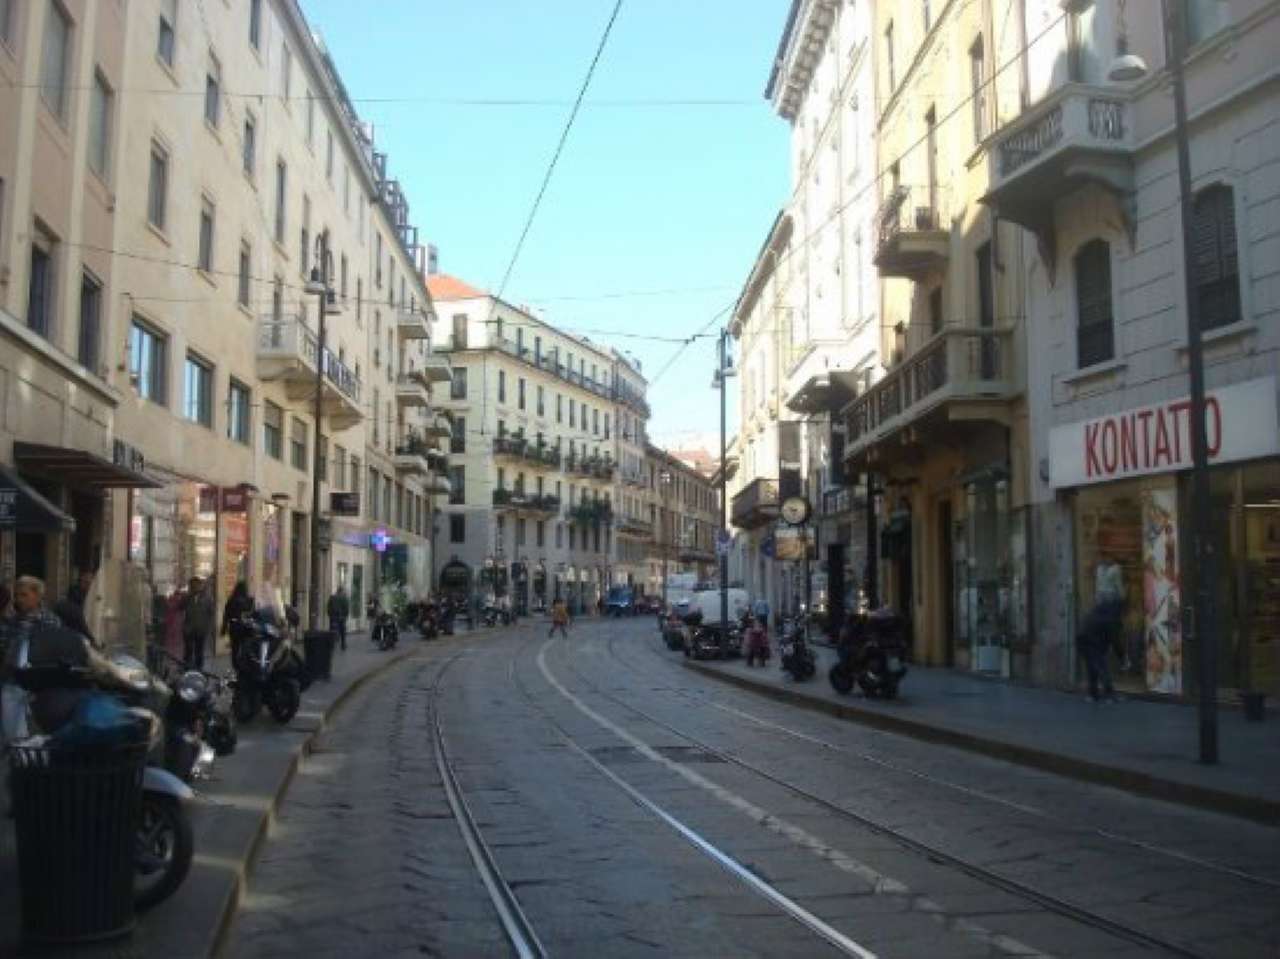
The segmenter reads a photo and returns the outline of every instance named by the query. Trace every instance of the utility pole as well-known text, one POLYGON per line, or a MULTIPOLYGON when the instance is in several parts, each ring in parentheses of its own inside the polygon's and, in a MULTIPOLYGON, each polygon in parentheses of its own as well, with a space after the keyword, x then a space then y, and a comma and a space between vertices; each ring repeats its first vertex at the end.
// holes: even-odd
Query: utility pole
POLYGON ((729 330, 722 329, 719 342, 716 377, 720 391, 720 479, 721 523, 720 536, 717 542, 720 588, 720 625, 722 638, 728 636, 728 555, 725 546, 728 540, 727 465, 727 410, 726 401, 727 381, 731 368, 728 351, 729 330))
POLYGON ((327 235, 321 232, 316 243, 317 265, 313 267, 306 289, 317 296, 318 314, 318 339, 313 402, 313 451, 310 529, 310 548, 308 626, 309 631, 317 631, 320 627, 322 608, 320 592, 321 568, 320 534, 321 524, 321 458, 323 394, 326 361, 326 314, 328 307, 328 253, 327 235))
POLYGON ((669 470, 663 469, 659 476, 662 493, 662 508, 660 514, 659 536, 662 553, 662 600, 663 608, 666 609, 668 594, 668 562, 669 544, 666 532, 669 516, 669 492, 668 488, 671 482, 671 474, 669 470))

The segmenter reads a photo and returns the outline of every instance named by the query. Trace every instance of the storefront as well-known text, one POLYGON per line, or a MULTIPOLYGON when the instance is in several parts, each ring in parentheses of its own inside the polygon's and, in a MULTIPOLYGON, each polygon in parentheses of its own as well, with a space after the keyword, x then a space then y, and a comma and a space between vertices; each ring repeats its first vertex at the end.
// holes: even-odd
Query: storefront
MULTIPOLYGON (((1082 623, 1094 605, 1100 566, 1115 562, 1122 572, 1124 609, 1121 636, 1112 662, 1119 689, 1184 697, 1195 693, 1198 673, 1194 636, 1186 636, 1186 607, 1194 594, 1196 570, 1190 560, 1190 403, 1183 398, 1054 428, 1050 437, 1050 484, 1070 501, 1073 513, 1077 621, 1082 623)), ((1220 694, 1229 697, 1249 689, 1280 695, 1280 457, 1276 380, 1270 377, 1207 391, 1206 418, 1214 535, 1217 661, 1220 694)))

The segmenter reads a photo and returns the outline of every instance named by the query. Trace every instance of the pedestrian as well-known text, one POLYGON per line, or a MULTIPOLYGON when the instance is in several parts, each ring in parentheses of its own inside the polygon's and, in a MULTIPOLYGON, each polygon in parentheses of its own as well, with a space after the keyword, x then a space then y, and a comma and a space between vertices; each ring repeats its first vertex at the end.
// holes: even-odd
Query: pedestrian
POLYGON ((1086 617, 1078 642, 1087 670, 1089 686, 1088 702, 1098 702, 1100 697, 1112 702, 1116 700, 1108 662, 1109 651, 1117 643, 1122 628, 1125 602, 1123 571, 1111 552, 1105 552, 1095 568, 1094 605, 1086 617))
POLYGON ((598 595, 596 603, 596 611, 598 616, 603 617, 604 613, 605 603, 603 595, 598 595))
POLYGON ((12 598, 13 612, 3 623, 4 638, 0 643, 4 648, 4 656, 0 663, 0 719, 2 731, 1 739, 6 742, 25 737, 28 732, 27 715, 28 693, 13 681, 15 671, 26 663, 31 635, 42 628, 62 626, 60 619, 44 607, 45 584, 38 578, 31 576, 19 576, 15 582, 12 598))
POLYGON ((251 614, 254 610, 253 598, 249 595, 247 584, 244 580, 240 580, 235 585, 224 606, 222 623, 221 634, 229 636, 232 660, 234 664, 240 636, 239 621, 246 615, 251 614))
POLYGON ((328 613, 331 632, 336 634, 342 651, 346 651, 347 647, 346 637, 347 631, 347 621, 349 617, 349 603, 344 586, 339 585, 328 601, 328 613))
POLYGON ((164 646, 169 655, 175 659, 183 658, 184 653, 184 635, 183 622, 187 596, 185 589, 175 586, 165 600, 163 628, 164 646))
POLYGON ((568 607, 563 599, 556 599, 551 609, 551 628, 549 632, 549 638, 555 635, 556 630, 559 629, 563 638, 568 638, 567 628, 570 622, 568 607))
POLYGON ((94 646, 98 645, 87 622, 85 611, 88 595, 93 583, 94 575, 91 571, 82 570, 68 591, 66 597, 53 604, 52 612, 57 615, 64 625, 88 639, 94 646))
POLYGON ((754 666, 757 659, 762 667, 767 663, 770 653, 767 634, 760 621, 750 615, 747 619, 747 627, 744 637, 747 650, 746 663, 748 667, 754 666))
POLYGON ((69 589, 66 597, 68 601, 83 611, 94 579, 94 574, 91 570, 85 569, 80 571, 75 581, 69 589))
POLYGON ((205 581, 193 576, 189 581, 185 608, 183 618, 183 659, 188 669, 203 670, 205 650, 214 629, 214 605, 205 581))

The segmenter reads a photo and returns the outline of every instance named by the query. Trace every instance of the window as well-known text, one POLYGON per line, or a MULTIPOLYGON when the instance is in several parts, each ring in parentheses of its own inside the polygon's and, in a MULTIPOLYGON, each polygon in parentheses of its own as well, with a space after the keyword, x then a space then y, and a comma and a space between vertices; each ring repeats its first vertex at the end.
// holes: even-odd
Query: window
POLYGON ((267 399, 263 405, 264 451, 271 457, 278 460, 282 459, 283 451, 283 409, 267 399))
POLYGON ((272 287, 272 320, 279 324, 283 319, 283 279, 278 275, 274 277, 272 287))
POLYGON ((592 434, 598 434, 599 430, 599 410, 594 408, 592 410, 592 434))
POLYGON ((318 455, 318 474, 321 481, 328 482, 328 466, 329 444, 328 437, 321 434, 319 438, 318 455))
POLYGON ((576 427, 575 401, 571 397, 568 402, 568 414, 569 424, 571 428, 576 427))
POLYGON ((309 149, 314 150, 315 116, 315 99, 308 90, 306 94, 307 107, 306 124, 306 143, 309 149))
POLYGON ((450 543, 459 544, 465 543, 465 514, 456 514, 450 514, 450 543))
POLYGON ((176 36, 175 32, 177 11, 177 0, 161 0, 161 11, 159 15, 156 56, 165 64, 170 67, 174 65, 175 42, 176 36))
POLYGON ((1233 189, 1228 185, 1218 184, 1202 190, 1195 196, 1193 206, 1194 279, 1196 291, 1199 323, 1202 330, 1209 330, 1237 322, 1242 318, 1233 189))
POLYGON ((102 74, 95 71, 94 81, 91 93, 88 138, 88 162, 91 170, 105 179, 108 171, 111 137, 111 121, 113 101, 113 93, 102 74))
POLYGON ((334 165, 334 139, 332 129, 328 129, 326 137, 326 179, 331 185, 333 181, 334 165))
POLYGON ((228 402, 227 437, 232 440, 247 445, 250 440, 250 390, 248 386, 232 378, 229 385, 228 402))
POLYGON ((465 501, 465 466, 459 465, 449 467, 450 492, 447 500, 450 505, 463 505, 465 501))
POLYGON ((380 518, 379 511, 379 488, 380 476, 374 468, 370 466, 368 474, 366 494, 369 506, 370 519, 377 520, 380 518))
POLYGON ((534 359, 536 364, 540 365, 543 354, 542 353, 542 341, 540 336, 535 336, 534 341, 534 359))
POLYGON ((339 444, 334 444, 334 452, 333 457, 334 469, 332 481, 333 486, 338 489, 347 489, 347 454, 345 448, 339 444))
POLYGON ((498 402, 506 402, 506 380, 505 371, 500 370, 498 373, 498 402))
POLYGON ((37 227, 32 242, 28 297, 27 328, 47 338, 51 336, 54 313, 55 276, 54 245, 53 239, 37 227))
POLYGON ((40 63, 40 94, 46 105, 59 120, 67 118, 67 78, 72 40, 72 22, 63 8, 54 2, 49 7, 49 17, 45 17, 45 51, 40 63))
POLYGON ((292 53, 287 44, 282 44, 281 75, 280 82, 281 94, 284 99, 286 107, 290 106, 289 101, 291 94, 292 53))
POLYGON ((372 424, 373 442, 375 446, 379 443, 380 437, 380 428, 379 430, 380 419, 378 414, 380 407, 380 394, 377 388, 373 389, 372 418, 372 424))
POLYGON ((940 286, 930 291, 928 300, 929 308, 930 333, 935 335, 941 332, 944 323, 943 310, 943 292, 940 286))
POLYGON ((450 439, 450 453, 462 454, 466 452, 466 421, 464 417, 454 417, 452 424, 452 431, 450 439))
POLYGON ((525 517, 517 517, 515 524, 515 546, 522 547, 526 546, 526 529, 527 525, 525 517))
POLYGON ((151 146, 150 175, 148 193, 148 216, 150 223, 158 229, 164 231, 166 224, 168 164, 169 160, 168 152, 157 142, 153 140, 151 146))
POLYGON ((305 422, 295 417, 291 419, 290 434, 290 462, 293 467, 304 472, 307 470, 307 427, 305 422))
POLYGON ((262 9, 262 0, 249 0, 249 12, 248 35, 250 45, 256 50, 260 49, 262 9))
POLYGON ((92 275, 86 272, 82 276, 80 303, 80 321, 77 356, 80 363, 91 372, 98 373, 99 369, 101 330, 102 284, 92 275))
POLYGON ((165 405, 167 393, 166 371, 167 361, 167 339, 135 317, 130 329, 130 374, 139 395, 160 405, 165 405))
POLYGON ((240 250, 238 280, 237 301, 243 307, 248 308, 250 304, 250 286, 251 278, 250 274, 252 253, 250 244, 246 241, 242 241, 240 250))
POLYGON ((339 293, 342 301, 345 305, 348 293, 348 271, 349 267, 347 255, 345 253, 340 256, 339 285, 339 293))
POLYGON ((545 387, 541 384, 537 386, 537 402, 536 411, 538 416, 545 416, 545 387))
POLYGON ((1213 35, 1225 26, 1220 15, 1221 5, 1215 0, 1182 0, 1185 35, 1188 47, 1193 46, 1213 35))
POLYGON ((930 0, 923 0, 922 5, 923 28, 926 35, 932 26, 931 13, 931 7, 930 0))
POLYGON ((211 57, 209 68, 206 78, 204 114, 206 122, 215 129, 219 126, 221 103, 221 71, 220 64, 216 58, 211 57))
POLYGON ((985 74, 985 56, 983 38, 979 35, 970 49, 971 77, 971 101, 973 109, 974 134, 976 142, 980 142, 987 136, 987 103, 988 95, 985 74))
POLYGON ((564 528, 563 524, 558 522, 555 528, 555 545, 557 549, 563 548, 563 536, 564 528))
POLYGON ((350 168, 344 163, 343 174, 343 202, 344 214, 349 215, 350 211, 350 168))
POLYGON ((1114 352, 1114 329, 1112 303, 1110 249, 1109 244, 1102 240, 1093 240, 1083 246, 1074 258, 1077 307, 1077 343, 1078 367, 1083 368, 1112 359, 1114 352))
POLYGON ((888 87, 890 92, 892 92, 896 84, 894 60, 894 25, 891 19, 887 25, 884 32, 886 53, 886 62, 888 78, 888 87))
POLYGON ((211 428, 213 424, 213 412, 212 387, 213 375, 211 367, 195 356, 188 354, 184 366, 184 417, 189 421, 211 428))
POLYGON ((545 521, 537 520, 535 530, 535 547, 540 548, 545 547, 545 521))
POLYGON ((610 429, 611 417, 609 413, 605 412, 603 419, 603 435, 606 440, 610 438, 610 429))
POLYGON ((311 248, 310 239, 311 202, 309 197, 304 194, 302 204, 302 220, 300 232, 300 242, 299 265, 300 272, 304 278, 308 275, 311 248))
POLYGON ((521 411, 526 409, 526 382, 525 378, 521 377, 518 380, 518 407, 521 411))
POLYGON ((213 264, 214 226, 215 211, 212 203, 207 198, 202 199, 199 226, 197 262, 198 269, 207 273, 211 272, 213 264))
POLYGON ((557 393, 556 398, 556 423, 563 423, 563 400, 564 398, 562 394, 557 393))
POLYGON ((0 40, 8 45, 13 46, 13 31, 14 27, 13 18, 14 0, 0 0, 0 40))
POLYGON ((382 277, 383 273, 382 258, 382 238, 380 233, 375 232, 375 287, 380 290, 382 287, 382 277))
POLYGON ((454 349, 461 350, 466 350, 468 345, 467 328, 467 314, 454 314, 451 319, 452 327, 452 344, 454 349))
POLYGON ((274 223, 275 239, 277 243, 284 244, 286 229, 287 167, 282 159, 277 161, 276 176, 275 215, 274 223))
POLYGON ((243 135, 242 150, 243 172, 252 179, 256 168, 256 120, 251 113, 246 112, 243 135))

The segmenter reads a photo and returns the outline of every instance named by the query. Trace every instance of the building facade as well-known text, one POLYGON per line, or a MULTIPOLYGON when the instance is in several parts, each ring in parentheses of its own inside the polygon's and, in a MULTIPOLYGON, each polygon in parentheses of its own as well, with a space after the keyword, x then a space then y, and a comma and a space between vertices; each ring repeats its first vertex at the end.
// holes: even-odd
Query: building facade
POLYGON ((699 584, 716 582, 719 576, 715 547, 716 535, 720 527, 720 511, 718 489, 713 483, 712 478, 676 452, 649 445, 645 469, 649 523, 653 531, 643 586, 647 595, 665 596, 665 583, 674 574, 691 574, 699 584))
POLYGON ((641 372, 613 351, 555 329, 532 314, 442 273, 427 277, 436 307, 435 346, 449 355, 454 373, 447 407, 453 426, 450 450, 451 493, 442 520, 437 581, 442 590, 485 600, 510 596, 515 609, 534 611, 563 596, 575 609, 592 608, 612 585, 635 573, 635 558, 619 567, 619 506, 635 487, 622 481, 618 456, 630 456, 644 432, 647 416, 641 372), (627 437, 618 437, 618 425, 626 422, 627 437))
POLYGON ((1218 685, 1224 699, 1246 690, 1280 691, 1280 431, 1277 427, 1277 375, 1280 371, 1279 263, 1280 143, 1275 122, 1280 101, 1273 56, 1280 41, 1280 4, 1251 0, 1186 3, 1186 83, 1193 220, 1181 218, 1168 58, 1160 20, 1110 0, 1068 6, 1030 0, 1016 5, 1035 39, 1013 75, 996 86, 999 124, 991 143, 988 202, 992 212, 1020 227, 1015 248, 1028 303, 1031 483, 1034 598, 1032 675, 1048 684, 1069 685, 1075 676, 1075 635, 1094 601, 1096 570, 1107 559, 1123 570, 1125 602, 1117 684, 1130 692, 1178 697, 1194 695, 1199 687, 1199 638, 1191 612, 1199 570, 1191 560, 1186 281, 1191 279, 1203 341, 1214 538, 1218 685), (1111 78, 1121 40, 1146 68, 1135 80, 1111 78), (1190 231, 1195 258, 1183 261, 1182 232, 1190 231))
MULTIPOLYGON (((5 174, 3 234, 7 262, 21 265, 6 289, 6 335, 19 344, 19 367, 32 371, 54 352, 62 357, 59 392, 84 390, 82 369, 114 412, 93 414, 102 435, 85 437, 82 449, 127 467, 137 478, 93 472, 95 484, 130 484, 102 501, 101 537, 45 574, 56 585, 71 567, 98 571, 99 624, 108 640, 139 619, 155 624, 164 599, 194 576, 212 578, 220 602, 241 579, 260 600, 292 602, 306 615, 313 588, 322 598, 340 583, 350 591, 357 621, 377 586, 398 582, 414 593, 428 586, 431 497, 442 481, 425 456, 408 463, 399 448, 424 442, 434 419, 430 391, 449 371, 428 349, 430 298, 414 266, 417 242, 403 194, 354 110, 331 60, 291 0, 195 7, 148 0, 125 4, 6 3, 14 44, 4 48, 24 85, 5 93, 20 99, 3 117, 19 124, 5 174), (320 376, 321 583, 308 582, 317 365, 320 376), (314 267, 333 292, 320 353, 318 297, 305 292, 314 267), (52 136, 66 175, 49 180, 40 130, 52 136), (65 215, 41 196, 55 186, 74 213, 65 215), (200 98, 140 94, 167 89, 204 91, 200 98), (262 97, 230 96, 228 89, 262 91, 262 97)), ((49 450, 33 454, 23 436, 64 417, 14 383, 5 406, 15 410, 11 460, 22 474, 50 483, 60 470, 90 471, 49 450)), ((70 405, 88 409, 85 395, 70 405)))

